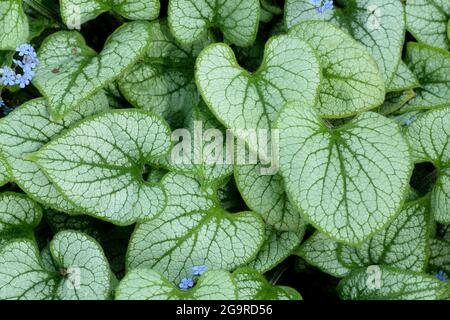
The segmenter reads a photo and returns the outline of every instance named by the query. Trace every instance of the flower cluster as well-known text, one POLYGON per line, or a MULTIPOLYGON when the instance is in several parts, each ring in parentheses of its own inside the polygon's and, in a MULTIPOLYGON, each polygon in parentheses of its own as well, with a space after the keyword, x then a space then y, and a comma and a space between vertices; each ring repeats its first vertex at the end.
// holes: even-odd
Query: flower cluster
POLYGON ((327 11, 331 10, 333 7, 333 2, 334 1, 330 0, 324 2, 323 0, 310 0, 310 4, 316 7, 316 10, 318 14, 322 14, 327 11))
POLYGON ((182 279, 179 285, 179 288, 185 290, 192 288, 195 284, 195 277, 201 276, 203 273, 207 271, 207 267, 204 265, 198 265, 200 266, 196 266, 192 267, 192 276, 194 277, 184 278, 182 279))
POLYGON ((39 61, 38 60, 37 55, 33 47, 29 44, 22 44, 15 49, 20 59, 13 59, 14 66, 12 68, 7 66, 0 68, 0 76, 1 74, 0 82, 5 86, 12 86, 17 85, 21 88, 25 88, 29 84, 32 79, 34 75, 34 69, 37 65, 39 61), (19 67, 22 71, 22 73, 18 73, 16 72, 19 67))

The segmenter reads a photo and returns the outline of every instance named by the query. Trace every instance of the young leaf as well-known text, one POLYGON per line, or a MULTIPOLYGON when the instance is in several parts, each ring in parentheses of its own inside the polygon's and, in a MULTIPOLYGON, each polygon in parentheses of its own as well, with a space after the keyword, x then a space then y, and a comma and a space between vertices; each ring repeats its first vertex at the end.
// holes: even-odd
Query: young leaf
POLYGON ((402 60, 399 65, 396 73, 394 77, 390 83, 386 88, 386 92, 397 92, 406 90, 416 88, 420 86, 420 84, 414 74, 402 60))
POLYGON ((42 208, 26 196, 22 194, 10 192, 4 192, 0 194, 0 246, 12 238, 33 238, 33 229, 40 223, 42 216, 42 208))
POLYGON ((171 30, 177 40, 188 45, 200 39, 207 31, 211 27, 219 28, 222 32, 226 40, 238 46, 248 46, 252 44, 256 37, 259 24, 260 8, 259 0, 170 0, 168 10, 168 19, 171 30))
POLYGON ((80 0, 60 0, 60 10, 62 19, 65 24, 70 27, 76 27, 76 23, 82 24, 90 20, 94 19, 101 14, 105 12, 112 11, 130 20, 152 20, 158 18, 160 7, 160 0, 94 0, 88 1, 80 0))
POLYGON ((266 239, 254 260, 247 264, 247 266, 256 270, 261 273, 264 273, 272 269, 288 257, 289 257, 296 247, 300 244, 306 229, 306 224, 302 224, 296 231, 279 231, 267 226, 266 227, 266 239))
POLYGON ((308 1, 302 0, 287 0, 285 4, 285 23, 289 29, 298 23, 305 20, 322 20, 329 21, 343 29, 348 31, 354 38, 362 43, 366 46, 378 65, 382 77, 386 85, 390 83, 396 72, 401 59, 401 54, 404 41, 405 27, 404 7, 400 0, 340 0, 338 8, 319 14, 316 7, 308 1))
POLYGON ((248 207, 261 215, 267 225, 272 226, 274 229, 282 231, 296 231, 303 223, 302 218, 289 201, 285 191, 282 178, 280 174, 266 175, 261 174, 263 167, 260 163, 253 165, 239 165, 235 166, 235 180, 240 193, 248 207))
POLYGON ((25 158, 30 154, 37 151, 45 144, 75 122, 82 118, 108 109, 108 102, 103 92, 99 93, 88 99, 61 120, 56 121, 52 120, 48 111, 45 99, 41 98, 30 100, 14 110, 15 111, 0 120, 0 149, 5 156, 5 160, 11 172, 11 177, 18 186, 30 196, 33 200, 60 211, 75 213, 76 209, 67 201, 62 196, 35 163, 25 158))
MULTIPOLYGON (((8 183, 11 179, 9 170, 7 166, 7 162, 5 161, 3 156, 0 153, 0 186, 2 186, 8 183)), ((1 146, 0 148, 1 150, 1 146)))
POLYGON ((437 300, 449 297, 449 288, 448 283, 442 282, 432 276, 426 274, 400 270, 384 266, 375 266, 379 270, 374 270, 373 274, 369 269, 364 268, 353 272, 339 283, 337 290, 341 298, 347 300, 437 300))
POLYGON ((137 107, 157 113, 167 118, 172 116, 177 112, 189 110, 198 104, 200 100, 194 81, 194 69, 195 59, 203 47, 212 42, 212 38, 206 35, 191 45, 183 45, 176 42, 171 33, 165 19, 150 23, 150 42, 145 54, 139 63, 121 78, 119 82, 120 90, 128 101, 137 107))
POLYGON ((62 31, 54 33, 45 39, 38 53, 40 62, 36 68, 33 83, 47 99, 50 113, 54 119, 60 119, 96 92, 119 77, 141 57, 147 47, 149 38, 149 23, 141 21, 123 24, 107 40, 100 55, 87 46, 80 33, 73 31, 62 31))
POLYGON ((398 127, 393 121, 375 113, 367 112, 360 115, 338 128, 330 128, 320 119, 316 112, 303 108, 294 102, 284 108, 274 126, 280 130, 280 169, 286 185, 286 190, 293 204, 320 230, 335 240, 351 245, 359 244, 381 229, 398 214, 406 191, 412 167, 408 147, 398 127))
POLYGON ((384 83, 377 65, 365 47, 356 41, 348 34, 329 23, 321 21, 305 21, 292 28, 289 33, 296 36, 305 41, 316 51, 319 57, 323 76, 317 106, 320 115, 325 118, 341 118, 353 115, 363 111, 372 109, 383 102, 385 93, 384 83))
POLYGON ((236 300, 236 288, 231 276, 227 271, 219 270, 211 270, 204 273, 199 279, 195 286, 188 290, 179 289, 171 282, 161 274, 151 269, 135 269, 130 271, 120 283, 116 291, 116 300, 236 300))
POLYGON ((183 174, 169 173, 164 178, 162 183, 168 194, 168 203, 161 215, 150 221, 138 225, 130 241, 127 257, 127 270, 138 268, 150 268, 161 273, 171 281, 178 282, 184 277, 190 274, 192 266, 205 265, 210 269, 223 269, 232 270, 253 260, 264 241, 264 224, 258 215, 252 212, 244 212, 231 214, 222 209, 216 197, 216 186, 202 185, 192 177, 183 174))
POLYGON ((450 52, 416 43, 408 43, 406 61, 408 65, 415 74, 421 85, 419 88, 415 89, 416 93, 416 97, 410 101, 402 110, 402 112, 443 107, 450 105, 450 52))
POLYGON ((425 162, 432 162, 437 170, 437 180, 431 192, 430 201, 431 212, 435 219, 442 223, 450 224, 450 145, 449 141, 450 133, 450 108, 444 108, 442 109, 434 110, 426 113, 413 122, 408 126, 405 134, 412 150, 413 159, 416 163, 425 162))
POLYGON ((170 137, 170 129, 163 120, 145 111, 134 109, 125 109, 112 111, 88 118, 77 123, 58 137, 43 147, 31 157, 39 166, 56 186, 79 211, 119 225, 128 225, 137 221, 151 218, 158 214, 164 208, 166 201, 165 191, 157 184, 148 183, 141 177, 145 164, 156 158, 164 156, 169 150, 171 146, 170 137))
POLYGON ((5 0, 0 2, 0 50, 15 50, 18 45, 27 42, 29 31, 28 21, 23 9, 21 0, 5 0))
POLYGON ((270 129, 270 123, 274 121, 285 102, 293 100, 300 101, 302 108, 311 107, 315 104, 316 96, 320 81, 320 68, 315 52, 304 42, 293 36, 284 35, 271 38, 266 44, 264 57, 260 68, 252 74, 242 68, 238 65, 232 49, 228 46, 220 43, 211 45, 204 49, 199 56, 196 63, 196 82, 205 102, 218 119, 225 127, 233 130, 236 137, 248 142, 248 138, 239 129, 253 130, 258 129, 270 129))
POLYGON ((284 286, 273 286, 259 273, 255 270, 250 268, 238 268, 233 274, 234 283, 236 283, 238 295, 238 300, 302 300, 301 296, 295 289, 284 286))
POLYGON ((381 232, 375 235, 360 247, 356 248, 340 245, 338 256, 343 265, 351 269, 374 265, 388 265, 399 269, 419 272, 425 271, 428 255, 428 246, 430 223, 430 219, 427 206, 427 197, 407 204, 406 204, 398 216, 391 223, 388 227, 381 232))
POLYGON ((345 277, 351 270, 342 264, 338 257, 338 243, 334 241, 324 234, 320 232, 315 232, 312 236, 299 247, 296 253, 310 264, 331 275, 340 278, 345 277))
POLYGON ((57 234, 50 243, 50 252, 57 271, 51 271, 46 268, 39 253, 36 243, 27 239, 13 240, 0 248, 0 263, 2 267, 0 271, 0 299, 31 299, 46 300, 50 299, 61 300, 98 300, 107 299, 111 292, 111 272, 107 261, 100 246, 91 238, 81 233, 73 231, 65 231, 57 234))
POLYGON ((447 36, 447 30, 450 19, 450 3, 446 0, 415 0, 413 1, 406 1, 406 22, 408 31, 411 32, 418 41, 428 44, 434 47, 438 47, 444 49, 450 49, 450 42, 447 36))
POLYGON ((430 249, 429 268, 434 271, 438 271, 442 270, 449 274, 450 274, 450 242, 445 240, 437 239, 430 239, 430 249))

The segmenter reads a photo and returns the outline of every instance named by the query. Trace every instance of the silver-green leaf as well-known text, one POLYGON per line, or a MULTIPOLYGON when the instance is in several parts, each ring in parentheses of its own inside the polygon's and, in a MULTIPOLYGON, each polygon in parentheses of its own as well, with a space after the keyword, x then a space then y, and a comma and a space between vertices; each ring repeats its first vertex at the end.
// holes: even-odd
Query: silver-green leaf
POLYGON ((210 269, 222 269, 233 270, 237 267, 244 265, 254 259, 264 241, 264 225, 262 219, 254 212, 229 213, 222 209, 216 195, 216 186, 200 184, 196 179, 186 175, 174 173, 170 173, 164 177, 162 184, 169 195, 167 206, 159 217, 138 225, 130 241, 127 257, 127 269, 142 268, 150 268, 161 273, 171 281, 177 282, 191 274, 191 267, 199 265, 205 265, 210 269))
POLYGON ((317 108, 321 116, 325 118, 342 118, 372 109, 383 102, 385 93, 384 83, 376 63, 365 47, 356 41, 348 34, 329 23, 321 21, 305 21, 292 28, 289 33, 296 36, 305 41, 315 50, 319 57, 323 76, 318 99, 317 108))
POLYGON ((295 248, 299 246, 305 232, 306 224, 302 223, 295 231, 279 231, 268 226, 266 226, 266 240, 254 260, 250 262, 247 266, 253 268, 259 272, 264 273, 272 269, 292 254, 295 248))
POLYGON ((0 50, 15 50, 17 46, 26 42, 29 34, 29 27, 27 17, 23 11, 22 0, 4 0, 0 2, 0 50))
POLYGON ((63 22, 69 27, 76 28, 80 25, 90 20, 94 19, 101 14, 105 12, 112 11, 130 20, 153 20, 158 17, 160 8, 160 0, 94 0, 60 0, 60 11, 63 22))
POLYGON ((286 184, 286 189, 291 201, 314 226, 335 240, 352 245, 358 245, 376 232, 384 228, 399 212, 407 187, 412 168, 408 146, 401 133, 399 128, 393 121, 373 112, 368 112, 361 114, 342 126, 334 128, 322 121, 314 110, 309 110, 296 103, 291 103, 284 108, 274 126, 280 130, 280 170, 286 184))
POLYGON ((5 161, 11 172, 11 179, 34 200, 45 205, 64 212, 76 213, 76 208, 67 201, 49 180, 47 176, 41 171, 35 163, 26 158, 28 155, 39 150, 44 145, 76 121, 99 112, 108 110, 108 102, 103 92, 99 93, 88 99, 62 119, 57 121, 51 119, 45 99, 41 98, 31 100, 18 107, 10 114, 0 120, 0 149, 5 157, 5 161))
POLYGON ((188 290, 180 289, 161 274, 153 270, 140 268, 129 271, 120 283, 116 291, 116 300, 235 300, 237 296, 236 293, 236 287, 229 272, 222 270, 211 270, 204 273, 198 280, 194 287, 188 290))
POLYGON ((87 118, 75 124, 62 134, 28 158, 35 161, 61 193, 81 212, 121 225, 128 225, 140 220, 150 219, 162 211, 166 203, 166 197, 165 192, 160 185, 147 182, 142 178, 144 166, 153 159, 164 156, 171 148, 170 130, 165 122, 158 117, 145 111, 134 109, 125 109, 112 111, 87 118))
POLYGON ((304 259, 310 264, 331 275, 340 278, 345 277, 351 270, 342 264, 338 257, 338 243, 331 239, 323 233, 319 232, 316 232, 302 244, 295 253, 302 257, 304 259))
POLYGON ((73 231, 65 231, 57 234, 50 243, 50 252, 55 267, 52 271, 46 268, 34 241, 22 239, 12 241, 0 248, 0 263, 2 267, 0 271, 0 299, 16 299, 61 300, 93 300, 108 299, 111 294, 111 273, 108 262, 104 255, 100 245, 91 238, 81 233, 73 231))
POLYGON ((277 230, 284 231, 296 231, 303 223, 300 213, 296 210, 289 201, 284 188, 284 183, 280 174, 268 175, 261 174, 263 167, 260 163, 253 165, 239 165, 235 166, 235 180, 240 193, 248 207, 262 216, 266 224, 277 230))
POLYGON ((339 1, 339 8, 327 11, 322 14, 317 14, 317 8, 308 1, 302 0, 287 0, 285 4, 285 23, 289 29, 298 23, 305 20, 322 20, 329 21, 343 29, 348 31, 354 38, 362 43, 366 46, 378 65, 381 74, 386 85, 390 83, 396 72, 400 62, 405 33, 405 18, 404 7, 401 1, 395 0, 343 0, 339 1))
POLYGON ((408 31, 419 41, 430 45, 434 47, 450 50, 450 41, 447 35, 447 30, 450 19, 450 3, 446 0, 414 0, 412 1, 406 1, 406 23, 408 31))
MULTIPOLYGON (((268 129, 285 103, 292 100, 299 101, 304 109, 314 106, 320 81, 320 67, 316 54, 310 46, 294 36, 283 35, 271 38, 266 44, 263 61, 257 72, 251 73, 239 66, 232 50, 229 46, 219 43, 211 45, 204 49, 198 57, 196 65, 196 82, 205 102, 221 123, 227 128, 231 129, 238 139, 250 142, 245 130, 268 129)), ((249 145, 253 152, 254 146, 249 145)))
POLYGON ((402 112, 412 111, 416 110, 438 108, 450 105, 450 53, 446 50, 430 47, 426 45, 410 42, 407 47, 406 61, 409 67, 415 74, 421 86, 415 89, 416 97, 410 101, 402 108, 402 112))
POLYGON ((373 266, 370 268, 365 268, 353 272, 339 283, 337 290, 341 298, 347 300, 436 300, 448 298, 450 293, 450 288, 448 283, 442 282, 432 276, 422 273, 400 270, 384 266, 373 266))
POLYGON ((26 238, 33 239, 33 229, 40 223, 42 216, 42 208, 26 196, 22 194, 11 192, 4 192, 0 194, 0 246, 11 239, 18 238, 26 238))
POLYGON ((142 21, 137 21, 124 24, 111 34, 107 40, 101 53, 97 54, 94 50, 87 46, 81 34, 75 31, 62 31, 54 33, 45 39, 38 53, 40 62, 36 68, 33 83, 47 100, 50 113, 54 119, 60 119, 96 92, 119 77, 141 57, 147 47, 149 39, 149 23, 142 21))
POLYGON ((141 61, 120 79, 119 84, 120 90, 126 99, 131 102, 134 106, 155 112, 167 118, 172 116, 177 112, 182 112, 190 109, 198 104, 200 99, 194 80, 194 70, 195 60, 201 49, 212 41, 211 37, 206 35, 191 45, 184 45, 177 42, 171 34, 166 19, 150 23, 150 38, 149 45, 141 61))
POLYGON ((171 30, 177 40, 183 43, 189 44, 194 42, 204 36, 208 29, 212 27, 220 28, 226 40, 239 46, 248 46, 252 44, 255 39, 259 25, 260 5, 258 0, 169 0, 168 17, 171 30))
POLYGON ((338 250, 338 256, 343 265, 351 269, 355 269, 366 266, 375 265, 388 265, 399 269, 419 272, 425 270, 429 254, 428 243, 430 234, 431 222, 429 214, 427 198, 423 198, 406 204, 398 216, 392 221, 388 227, 375 235, 357 248, 341 245, 338 250))

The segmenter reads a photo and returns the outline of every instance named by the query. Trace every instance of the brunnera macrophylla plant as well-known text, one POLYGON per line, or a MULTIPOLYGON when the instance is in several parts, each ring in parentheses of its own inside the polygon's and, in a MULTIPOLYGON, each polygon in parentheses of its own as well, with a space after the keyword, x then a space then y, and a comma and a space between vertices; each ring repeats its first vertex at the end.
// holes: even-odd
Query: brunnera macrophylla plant
POLYGON ((443 0, 179 0, 159 1, 1 0, 0 13, 0 299, 153 299, 308 300, 335 297, 342 299, 449 299, 450 295, 450 2, 443 0))

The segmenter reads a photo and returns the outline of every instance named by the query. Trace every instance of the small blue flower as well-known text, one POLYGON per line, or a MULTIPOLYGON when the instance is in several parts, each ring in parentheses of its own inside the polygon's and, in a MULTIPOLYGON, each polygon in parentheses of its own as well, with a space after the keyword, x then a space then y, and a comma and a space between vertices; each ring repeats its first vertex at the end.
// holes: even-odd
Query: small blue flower
POLYGON ((195 276, 199 276, 203 274, 203 273, 207 271, 207 266, 203 265, 198 265, 200 266, 196 266, 192 267, 192 275, 195 276))
POLYGON ((318 12, 316 13, 321 14, 332 9, 333 7, 333 1, 331 0, 326 2, 323 5, 315 10, 318 12))
POLYGON ((26 74, 20 75, 22 74, 18 74, 16 77, 16 79, 15 84, 19 85, 20 88, 24 88, 28 85, 30 84, 30 76, 26 74))
POLYGON ((1 82, 6 86, 11 86, 15 84, 16 80, 16 74, 14 70, 9 67, 4 67, 0 69, 0 74, 2 74, 2 76, 0 79, 1 82))
POLYGON ((35 57, 27 55, 23 57, 23 63, 27 66, 31 68, 35 68, 39 62, 39 60, 35 57))
POLYGON ((192 278, 183 278, 180 283, 179 286, 180 289, 186 290, 193 287, 194 286, 194 282, 192 278))
POLYGON ((437 279, 443 282, 447 282, 448 280, 444 271, 440 270, 442 271, 440 271, 435 275, 437 279))
POLYGON ((18 56, 23 56, 27 55, 29 56, 36 57, 36 53, 33 47, 29 44, 25 43, 20 45, 16 48, 16 52, 20 55, 18 56))

